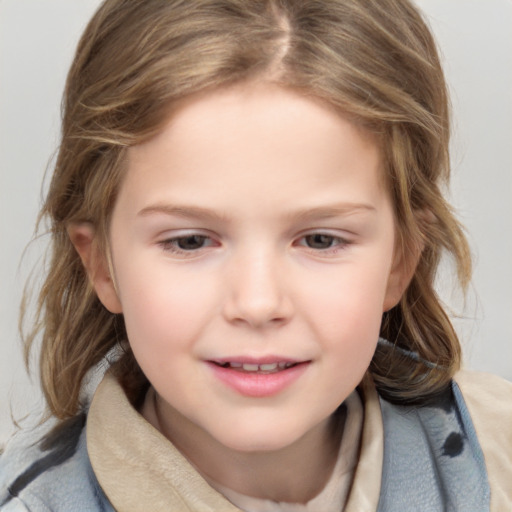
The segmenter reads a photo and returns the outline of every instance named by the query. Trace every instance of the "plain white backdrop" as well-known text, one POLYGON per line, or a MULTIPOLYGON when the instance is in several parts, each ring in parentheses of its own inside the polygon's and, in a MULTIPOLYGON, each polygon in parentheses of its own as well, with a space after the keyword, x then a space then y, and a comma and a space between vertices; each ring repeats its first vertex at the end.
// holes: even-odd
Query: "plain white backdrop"
MULTIPOLYGON (((451 294, 451 270, 446 266, 439 280, 440 293, 458 315, 454 320, 463 342, 466 367, 495 373, 512 380, 512 33, 512 0, 416 0, 426 14, 438 39, 452 96, 454 126, 452 148, 453 176, 451 198, 467 230, 474 256, 475 268, 473 283, 464 309, 459 296, 451 294)), ((0 444, 12 433, 11 408, 17 418, 42 406, 36 383, 31 383, 24 370, 17 326, 19 305, 25 280, 44 250, 44 240, 32 245, 22 259, 24 249, 31 240, 42 195, 42 179, 58 144, 60 103, 65 77, 81 32, 100 1, 96 0, 0 0, 0 444)))

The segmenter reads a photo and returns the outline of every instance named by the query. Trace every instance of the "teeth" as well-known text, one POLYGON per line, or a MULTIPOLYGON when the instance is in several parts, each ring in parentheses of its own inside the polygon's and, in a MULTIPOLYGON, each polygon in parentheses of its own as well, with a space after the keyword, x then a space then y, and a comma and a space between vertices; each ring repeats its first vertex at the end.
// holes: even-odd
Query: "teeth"
POLYGON ((217 364, 224 368, 229 368, 236 369, 240 371, 251 372, 255 373, 257 372, 272 373, 284 370, 293 367, 298 363, 290 362, 277 362, 260 364, 250 363, 232 362, 226 361, 228 362, 218 362, 217 364))
POLYGON ((247 363, 233 362, 226 362, 221 365, 226 368, 230 368, 242 370, 248 372, 274 372, 282 370, 287 369, 295 365, 295 363, 287 362, 278 362, 262 364, 247 363))
POLYGON ((242 366, 244 371, 254 372, 258 371, 260 368, 258 364, 245 364, 245 362, 242 366))

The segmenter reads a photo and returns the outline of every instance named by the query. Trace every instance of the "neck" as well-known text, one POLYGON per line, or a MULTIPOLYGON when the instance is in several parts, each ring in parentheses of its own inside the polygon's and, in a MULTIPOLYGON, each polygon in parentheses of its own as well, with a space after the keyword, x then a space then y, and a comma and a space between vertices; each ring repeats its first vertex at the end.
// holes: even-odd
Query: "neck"
POLYGON ((301 438, 290 445, 276 451, 249 452, 233 450, 223 445, 173 409, 170 415, 168 408, 161 407, 161 400, 152 388, 148 393, 142 411, 144 417, 176 446, 213 487, 225 487, 244 495, 281 502, 305 503, 313 498, 323 489, 331 474, 337 459, 345 417, 343 409, 309 431, 301 438))

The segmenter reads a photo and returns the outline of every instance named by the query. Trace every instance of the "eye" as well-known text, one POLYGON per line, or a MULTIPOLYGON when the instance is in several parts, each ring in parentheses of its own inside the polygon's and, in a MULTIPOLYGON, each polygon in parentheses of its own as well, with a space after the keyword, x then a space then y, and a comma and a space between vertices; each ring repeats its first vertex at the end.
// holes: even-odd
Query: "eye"
POLYGON ((349 240, 327 233, 317 232, 319 233, 313 233, 300 237, 294 245, 304 247, 315 254, 325 255, 326 256, 335 255, 349 246, 351 242, 349 240))
POLYGON ((310 248, 319 250, 323 250, 331 248, 336 242, 340 240, 340 239, 331 235, 319 233, 308 235, 304 237, 305 244, 310 248))
POLYGON ((169 238, 158 243, 164 251, 173 254, 181 255, 185 256, 189 255, 193 255, 201 250, 218 244, 213 239, 205 235, 191 233, 183 236, 169 238))
POLYGON ((196 250, 202 248, 205 244, 208 238, 202 235, 191 235, 184 237, 180 237, 173 240, 176 244, 179 249, 187 251, 196 250))

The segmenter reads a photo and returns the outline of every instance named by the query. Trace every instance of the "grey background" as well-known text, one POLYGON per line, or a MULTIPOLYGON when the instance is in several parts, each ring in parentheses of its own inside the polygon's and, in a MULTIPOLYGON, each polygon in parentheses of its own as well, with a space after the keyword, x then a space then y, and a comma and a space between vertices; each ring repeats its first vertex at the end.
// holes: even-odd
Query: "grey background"
MULTIPOLYGON (((451 198, 467 229, 475 260, 475 270, 473 284, 466 301, 451 291, 452 269, 446 265, 439 279, 439 291, 455 314, 454 322, 463 340, 466 366, 495 373, 512 380, 512 175, 512 2, 508 0, 420 0, 416 1, 427 15, 439 42, 452 95, 454 115, 454 134, 452 148, 453 177, 451 198)), ((59 109, 64 80, 79 36, 99 0, 0 0, 0 444, 12 433, 11 408, 16 418, 41 407, 42 401, 35 384, 26 376, 22 361, 17 325, 18 308, 25 279, 44 251, 44 240, 31 244, 22 260, 24 250, 31 238, 41 198, 41 181, 58 144, 59 109)))

